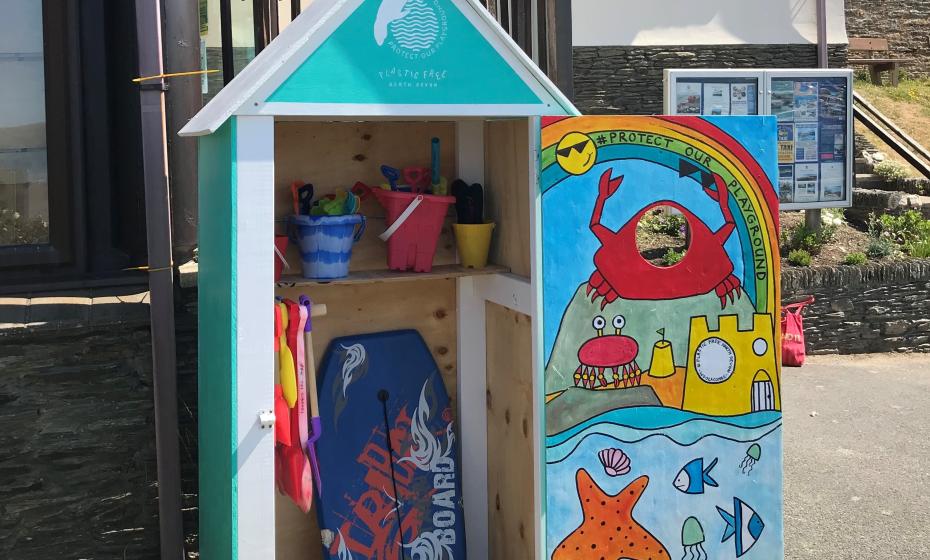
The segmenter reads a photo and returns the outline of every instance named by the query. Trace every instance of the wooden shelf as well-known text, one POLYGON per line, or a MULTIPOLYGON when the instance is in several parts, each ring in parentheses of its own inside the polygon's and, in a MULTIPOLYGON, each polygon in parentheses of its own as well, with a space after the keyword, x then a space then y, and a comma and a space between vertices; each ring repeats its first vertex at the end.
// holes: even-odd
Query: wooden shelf
POLYGON ((427 280, 506 273, 510 271, 508 267, 500 265, 490 264, 481 269, 468 268, 455 264, 434 266, 430 272, 397 271, 387 270, 374 270, 350 272, 349 277, 331 280, 313 280, 294 275, 287 275, 282 277, 281 281, 276 283, 276 287, 284 288, 314 285, 341 284, 365 284, 427 280))

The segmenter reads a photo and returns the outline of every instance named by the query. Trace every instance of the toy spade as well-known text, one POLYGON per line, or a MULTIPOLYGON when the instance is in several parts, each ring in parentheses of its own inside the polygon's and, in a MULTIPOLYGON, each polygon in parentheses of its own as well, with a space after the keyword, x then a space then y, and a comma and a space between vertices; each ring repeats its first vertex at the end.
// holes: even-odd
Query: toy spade
MULTIPOLYGON (((283 327, 286 332, 285 338, 278 342, 287 346, 293 361, 289 364, 295 372, 296 394, 296 407, 286 407, 279 413, 276 407, 276 424, 288 424, 291 442, 279 441, 275 448, 275 478, 278 489, 287 496, 304 512, 308 512, 312 503, 313 489, 313 481, 311 465, 301 443, 307 436, 305 369, 302 332, 307 320, 307 310, 291 300, 285 299, 282 303, 281 311, 283 327)), ((284 364, 282 360, 282 374, 284 364)))
POLYGON ((308 316, 304 329, 304 345, 307 382, 309 397, 310 419, 310 433, 305 445, 310 461, 316 489, 317 495, 321 495, 321 479, 315 444, 320 439, 322 432, 322 426, 319 414, 316 373, 312 340, 312 328, 311 317, 323 317, 327 312, 326 304, 313 305, 311 300, 307 296, 301 295, 299 299, 300 305, 306 307, 308 316))
POLYGON ((483 222, 483 187, 476 183, 469 186, 463 180, 458 179, 452 183, 452 195, 457 199, 455 204, 458 217, 458 223, 463 224, 479 224, 483 222))
MULTIPOLYGON (((284 398, 289 408, 293 408, 297 399, 296 374, 294 366, 294 359, 286 340, 286 332, 288 325, 288 312, 286 304, 279 302, 277 304, 280 315, 280 321, 276 321, 275 328, 275 334, 279 341, 278 343, 280 366, 280 381, 284 398)), ((276 320, 278 316, 276 313, 276 320)))
POLYGON ((275 424, 275 442, 284 445, 291 445, 290 420, 289 410, 286 401, 284 397, 280 379, 280 332, 282 331, 281 324, 282 317, 280 309, 276 302, 274 307, 275 323, 274 342, 275 364, 275 372, 276 376, 274 389, 275 393, 274 398, 274 412, 277 420, 275 424), (280 421, 287 418, 286 422, 280 421))
POLYGON ((430 169, 422 167, 405 167, 402 171, 402 177, 404 181, 410 188, 410 192, 421 194, 426 192, 430 186, 430 169))
POLYGON ((397 182, 400 178, 400 173, 398 169, 391 167, 387 165, 382 165, 380 169, 383 175, 389 182, 391 191, 397 191, 398 189, 397 182))
POLYGON ((309 215, 312 204, 314 189, 313 185, 308 183, 301 186, 299 182, 293 182, 291 186, 291 190, 293 209, 295 215, 309 215))

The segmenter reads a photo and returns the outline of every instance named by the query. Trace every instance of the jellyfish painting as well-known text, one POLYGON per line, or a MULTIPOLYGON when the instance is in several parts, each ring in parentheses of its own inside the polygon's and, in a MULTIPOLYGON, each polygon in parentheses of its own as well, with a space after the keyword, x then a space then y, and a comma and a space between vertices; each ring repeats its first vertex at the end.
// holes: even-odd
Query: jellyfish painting
POLYGON ((698 520, 694 517, 688 517, 685 521, 682 528, 682 544, 684 552, 681 560, 707 560, 708 556, 702 545, 705 540, 704 530, 698 520))
POLYGON ((599 459, 607 474, 612 477, 624 475, 630 472, 631 468, 630 463, 630 458, 622 450, 615 448, 608 448, 600 451, 598 454, 599 459))
POLYGON ((748 449, 744 458, 741 462, 739 466, 743 474, 747 474, 752 471, 754 466, 761 459, 761 448, 758 444, 754 443, 748 449))

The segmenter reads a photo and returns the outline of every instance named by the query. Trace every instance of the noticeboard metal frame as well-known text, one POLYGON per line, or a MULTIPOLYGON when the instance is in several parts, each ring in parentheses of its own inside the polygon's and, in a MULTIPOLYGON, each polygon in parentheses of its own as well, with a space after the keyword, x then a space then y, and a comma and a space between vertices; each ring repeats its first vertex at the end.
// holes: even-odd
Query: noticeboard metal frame
POLYGON ((849 69, 665 69, 663 83, 663 107, 665 114, 677 115, 675 94, 678 78, 705 78, 709 81, 714 78, 744 78, 748 80, 759 79, 760 87, 757 93, 760 97, 758 115, 771 115, 771 85, 772 79, 786 78, 796 80, 807 77, 814 78, 844 78, 846 82, 846 132, 845 139, 846 145, 844 166, 845 186, 844 198, 839 200, 806 202, 780 202, 780 210, 800 210, 824 208, 844 208, 852 206, 854 160, 852 82, 854 73, 849 69))
POLYGON ((663 81, 664 86, 663 105, 663 113, 669 115, 677 115, 676 104, 676 88, 679 78, 701 79, 703 83, 704 78, 723 78, 729 80, 744 78, 748 81, 757 80, 756 103, 757 111, 756 115, 762 115, 764 107, 765 70, 719 69, 665 69, 663 81))
MULTIPOLYGON (((853 116, 852 87, 853 71, 849 69, 772 69, 765 72, 765 95, 764 114, 771 114, 771 79, 788 78, 796 81, 807 77, 816 78, 828 77, 833 78, 845 78, 846 84, 846 117, 845 122, 846 128, 845 141, 846 145, 844 166, 845 178, 845 197, 840 200, 808 202, 802 202, 780 203, 781 210, 798 210, 832 208, 843 208, 852 207, 854 158, 853 116)), ((818 188, 820 185, 820 179, 818 175, 818 188)))

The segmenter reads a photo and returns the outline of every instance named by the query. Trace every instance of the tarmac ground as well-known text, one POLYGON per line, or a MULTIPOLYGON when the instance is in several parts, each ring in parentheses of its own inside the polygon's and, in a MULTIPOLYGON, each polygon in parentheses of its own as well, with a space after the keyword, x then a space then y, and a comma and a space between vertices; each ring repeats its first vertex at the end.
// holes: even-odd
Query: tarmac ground
POLYGON ((840 356, 812 356, 802 368, 784 368, 782 375, 784 433, 785 549, 788 560, 930 559, 930 355, 892 354, 840 356))

